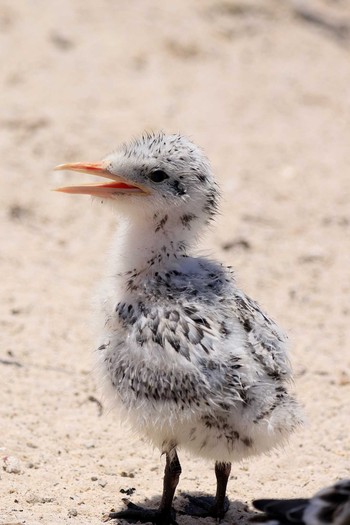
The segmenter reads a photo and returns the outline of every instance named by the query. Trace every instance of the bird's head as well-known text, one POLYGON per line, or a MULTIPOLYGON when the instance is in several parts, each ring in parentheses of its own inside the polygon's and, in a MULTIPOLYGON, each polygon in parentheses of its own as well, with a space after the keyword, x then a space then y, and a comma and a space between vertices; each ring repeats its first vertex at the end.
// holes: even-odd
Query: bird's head
POLYGON ((141 220, 170 213, 179 217, 197 217, 203 223, 207 222, 216 214, 219 197, 219 191, 211 171, 209 163, 203 152, 184 136, 177 134, 168 134, 160 133, 145 134, 140 138, 119 148, 99 163, 75 163, 58 165, 55 169, 77 171, 96 175, 110 180, 104 182, 57 188, 57 191, 74 194, 88 194, 103 200, 107 200, 122 214, 132 219, 137 216, 141 220))

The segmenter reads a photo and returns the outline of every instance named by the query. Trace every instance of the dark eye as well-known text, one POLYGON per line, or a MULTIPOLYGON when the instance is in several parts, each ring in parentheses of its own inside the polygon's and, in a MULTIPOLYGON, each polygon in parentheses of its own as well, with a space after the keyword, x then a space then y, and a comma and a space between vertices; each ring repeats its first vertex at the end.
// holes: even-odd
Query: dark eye
POLYGON ((148 174, 148 178, 152 181, 156 183, 159 183, 170 177, 162 170, 156 170, 148 174))

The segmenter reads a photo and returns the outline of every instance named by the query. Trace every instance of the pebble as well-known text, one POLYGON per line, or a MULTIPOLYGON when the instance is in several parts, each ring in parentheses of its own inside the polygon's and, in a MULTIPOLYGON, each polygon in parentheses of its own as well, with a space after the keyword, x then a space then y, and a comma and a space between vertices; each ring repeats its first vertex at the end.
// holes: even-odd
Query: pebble
POLYGON ((25 497, 25 501, 30 504, 36 504, 40 503, 42 504, 56 502, 55 498, 51 497, 43 497, 36 493, 34 492, 30 491, 26 493, 25 497))
POLYGON ((345 386, 350 384, 350 375, 344 371, 343 370, 340 374, 340 375, 337 382, 339 385, 340 386, 345 386))
POLYGON ((4 470, 9 473, 19 474, 22 471, 21 464, 18 458, 14 456, 6 456, 3 458, 4 466, 4 470))
POLYGON ((91 449, 95 448, 95 443, 91 441, 89 442, 84 443, 84 447, 87 449, 91 449))
POLYGON ((99 480, 98 483, 98 485, 102 487, 103 488, 107 485, 107 481, 105 480, 99 480))
POLYGON ((37 494, 34 492, 29 491, 26 495, 25 497, 25 501, 29 504, 34 504, 41 503, 41 497, 37 494))
POLYGON ((68 517, 76 517, 78 515, 78 511, 74 508, 72 508, 68 510, 68 517))
POLYGON ((121 473, 120 471, 120 476, 123 477, 133 478, 136 476, 132 473, 130 473, 123 471, 121 473))
POLYGON ((26 443, 27 447, 35 449, 39 448, 37 447, 39 446, 31 442, 28 442, 26 443))

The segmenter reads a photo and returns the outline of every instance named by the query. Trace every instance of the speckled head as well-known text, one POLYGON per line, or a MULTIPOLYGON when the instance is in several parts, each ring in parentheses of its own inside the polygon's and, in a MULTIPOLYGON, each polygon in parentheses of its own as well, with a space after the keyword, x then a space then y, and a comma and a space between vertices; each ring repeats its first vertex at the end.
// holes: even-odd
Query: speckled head
POLYGON ((187 138, 179 134, 166 134, 158 132, 144 134, 139 138, 128 144, 123 145, 99 163, 80 163, 59 165, 56 169, 79 171, 107 178, 112 182, 58 188, 58 191, 76 194, 88 194, 110 202, 119 212, 132 218, 135 214, 143 219, 158 214, 171 212, 172 208, 178 216, 184 217, 194 215, 204 223, 209 221, 217 212, 219 196, 218 187, 213 177, 209 163, 203 152, 187 138))

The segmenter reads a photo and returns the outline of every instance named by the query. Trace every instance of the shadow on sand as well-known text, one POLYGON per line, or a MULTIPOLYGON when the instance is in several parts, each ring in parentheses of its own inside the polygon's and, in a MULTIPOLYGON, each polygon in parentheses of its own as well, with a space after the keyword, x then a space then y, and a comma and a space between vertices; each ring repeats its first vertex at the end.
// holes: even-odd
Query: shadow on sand
MULTIPOLYGON (((192 516, 188 516, 185 512, 185 508, 188 503, 187 496, 196 497, 201 497, 205 494, 198 492, 192 492, 189 494, 180 491, 174 499, 173 507, 176 512, 176 520, 179 525, 206 524, 215 523, 215 518, 201 518, 192 516)), ((220 522, 223 525, 239 525, 247 525, 251 523, 251 518, 258 515, 258 513, 251 510, 245 502, 237 500, 230 500, 229 508, 225 516, 220 522)), ((123 498, 119 505, 117 502, 113 510, 118 511, 122 510, 127 507, 122 503, 129 501, 148 509, 154 509, 158 507, 160 502, 160 497, 157 496, 143 501, 137 501, 137 498, 123 498)), ((110 524, 118 523, 122 524, 129 523, 124 520, 111 520, 110 524)))

